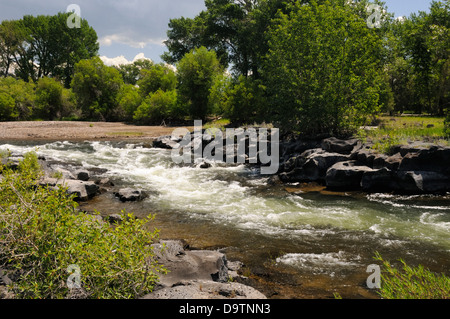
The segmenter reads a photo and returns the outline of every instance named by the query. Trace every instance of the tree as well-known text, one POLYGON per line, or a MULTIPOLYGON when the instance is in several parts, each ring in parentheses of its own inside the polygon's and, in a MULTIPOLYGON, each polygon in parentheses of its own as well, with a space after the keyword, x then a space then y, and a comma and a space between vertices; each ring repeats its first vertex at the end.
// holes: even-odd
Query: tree
POLYGON ((44 77, 44 78, 39 79, 36 85, 35 96, 35 108, 33 112, 35 118, 50 120, 60 119, 71 114, 73 110, 73 106, 70 100, 70 94, 69 90, 64 88, 61 82, 53 78, 44 77))
POLYGON ((121 88, 118 94, 118 101, 119 107, 123 110, 124 116, 124 120, 132 120, 135 112, 141 103, 143 99, 140 95, 137 87, 131 84, 124 84, 121 88))
POLYGON ((363 124, 366 117, 377 112, 379 108, 379 96, 382 85, 381 66, 382 42, 377 30, 367 28, 367 21, 356 13, 354 9, 347 5, 329 1, 310 1, 308 5, 297 2, 293 5, 289 14, 280 14, 275 26, 269 30, 269 52, 265 61, 264 74, 271 105, 269 120, 274 120, 285 129, 293 129, 309 136, 332 135, 350 135, 359 125, 363 124))
POLYGON ((8 73, 11 63, 15 62, 15 75, 27 82, 30 78, 34 81, 46 76, 57 77, 62 80, 66 88, 70 86, 75 64, 82 59, 88 59, 98 54, 99 45, 97 41, 97 34, 85 19, 81 19, 80 28, 68 28, 67 19, 71 13, 59 13, 53 16, 46 16, 42 15, 36 16, 26 15, 20 20, 3 22, 0 28, 0 52, 3 63, 3 74, 8 73))
POLYGON ((184 57, 177 65, 178 91, 179 96, 182 102, 187 105, 191 117, 198 119, 205 120, 211 109, 209 101, 210 90, 217 75, 223 72, 218 60, 215 52, 207 50, 204 46, 193 50, 184 57))
POLYGON ((254 122, 261 121, 264 117, 266 109, 266 99, 264 89, 265 89, 260 80, 247 77, 241 75, 236 84, 229 89, 226 95, 225 110, 225 116, 235 123, 244 123, 251 124, 254 122))
POLYGON ((177 97, 176 90, 164 91, 162 89, 158 89, 157 91, 148 95, 148 96, 138 108, 135 113, 134 118, 135 121, 145 124, 153 124, 160 125, 163 121, 168 119, 172 114, 177 102, 177 97))
POLYGON ((0 121, 15 120, 27 120, 31 119, 34 106, 35 95, 34 94, 34 83, 27 83, 22 80, 17 80, 11 77, 0 78, 0 121))
POLYGON ((118 117, 118 102, 117 97, 124 82, 117 68, 105 66, 98 56, 88 60, 83 60, 75 65, 75 73, 72 82, 72 89, 76 97, 77 106, 82 110, 84 119, 99 120, 116 120, 118 117))
POLYGON ((130 64, 126 64, 120 65, 117 68, 121 74, 126 85, 127 84, 136 85, 137 81, 141 80, 141 72, 144 70, 148 70, 152 68, 154 64, 151 60, 147 59, 140 59, 130 64))
POLYGON ((177 79, 175 73, 172 69, 167 66, 163 64, 156 64, 149 68, 143 69, 140 72, 140 78, 137 82, 141 96, 144 98, 151 93, 153 93, 160 89, 164 91, 168 91, 176 89, 177 79))

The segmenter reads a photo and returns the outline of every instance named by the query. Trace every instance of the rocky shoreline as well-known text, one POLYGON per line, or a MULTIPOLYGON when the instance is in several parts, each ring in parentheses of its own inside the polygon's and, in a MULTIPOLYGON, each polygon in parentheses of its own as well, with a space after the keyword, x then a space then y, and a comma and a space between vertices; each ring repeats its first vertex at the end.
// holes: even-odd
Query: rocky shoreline
MULTIPOLYGON (((145 299, 266 299, 265 295, 248 285, 244 284, 246 277, 239 275, 238 271, 243 265, 242 263, 229 261, 224 253, 217 250, 204 250, 190 249, 189 245, 180 240, 162 240, 152 244, 159 263, 165 266, 168 271, 168 275, 159 275, 159 283, 153 292, 140 298, 145 299)), ((88 170, 81 167, 74 167, 61 162, 39 157, 38 161, 44 173, 38 182, 40 186, 49 187, 55 187, 62 186, 67 188, 67 193, 74 196, 74 200, 80 202, 88 202, 98 195, 108 192, 112 193, 117 201, 124 202, 141 201, 149 195, 142 190, 138 189, 116 187, 113 181, 102 177, 103 170, 88 170)), ((15 299, 14 293, 9 290, 7 286, 13 284, 14 276, 8 276, 9 271, 0 268, 0 299, 15 299)), ((24 154, 13 154, 7 159, 2 159, 2 164, 16 170, 24 154)), ((122 215, 116 214, 111 214, 103 217, 95 216, 100 222, 119 223, 123 221, 122 215)), ((83 299, 88 296, 82 289, 69 292, 68 299, 83 299)), ((89 214, 91 212, 84 212, 81 208, 81 212, 89 214)))
MULTIPOLYGON (((345 139, 330 138, 314 141, 288 137, 280 142, 279 172, 269 177, 269 183, 279 183, 287 186, 305 183, 322 185, 326 189, 334 191, 354 191, 407 194, 431 194, 444 195, 450 191, 450 148, 441 147, 424 143, 414 143, 407 145, 394 147, 392 154, 381 154, 376 152, 369 146, 356 139, 345 139)), ((162 240, 154 245, 155 251, 159 251, 158 260, 169 269, 169 274, 161 277, 160 282, 153 293, 142 297, 146 299, 219 299, 223 298, 242 299, 265 299, 265 295, 245 283, 246 278, 237 274, 241 263, 228 261, 226 255, 216 250, 191 250, 187 244, 177 240, 162 240)), ((141 201, 149 195, 143 190, 116 186, 110 179, 102 177, 105 171, 100 169, 87 169, 40 157, 39 162, 45 174, 38 183, 42 186, 56 187, 63 184, 78 202, 88 202, 98 195, 109 192, 120 202, 141 201)), ((163 136, 154 140, 151 146, 157 148, 172 149, 177 147, 178 141, 170 136, 163 136)), ((4 287, 11 282, 4 271, 0 269, 0 298, 14 297, 4 287)), ((7 163, 12 169, 16 168, 23 154, 12 154, 7 163)), ((104 222, 121 222, 121 216, 113 214, 104 217, 104 222)), ((248 142, 245 156, 247 164, 258 167, 261 163, 249 163, 248 142)), ((201 162, 198 167, 206 169, 211 166, 209 162, 201 162)))
MULTIPOLYGON (((289 136, 279 141, 280 151, 278 172, 271 177, 273 181, 279 181, 286 184, 305 183, 318 183, 333 191, 362 191, 368 193, 390 193, 414 195, 429 194, 443 195, 450 191, 450 147, 443 147, 421 142, 414 142, 407 145, 400 145, 392 147, 391 154, 383 154, 373 150, 371 144, 365 144, 357 139, 339 139, 334 137, 318 140, 305 140, 289 136)), ((153 142, 154 147, 172 149, 179 147, 180 139, 169 136, 162 136, 153 142)), ((245 135, 245 164, 257 166, 265 165, 260 162, 261 154, 257 154, 257 162, 253 164, 251 152, 249 148, 250 138, 245 135)), ((195 153, 200 144, 194 141, 194 135, 192 135, 191 152, 195 153)), ((203 162, 200 167, 209 168, 208 162, 203 162)), ((224 136, 220 145, 227 144, 224 136)), ((234 144, 234 153, 237 154, 237 144, 234 144)), ((206 148, 208 142, 201 147, 206 148)))

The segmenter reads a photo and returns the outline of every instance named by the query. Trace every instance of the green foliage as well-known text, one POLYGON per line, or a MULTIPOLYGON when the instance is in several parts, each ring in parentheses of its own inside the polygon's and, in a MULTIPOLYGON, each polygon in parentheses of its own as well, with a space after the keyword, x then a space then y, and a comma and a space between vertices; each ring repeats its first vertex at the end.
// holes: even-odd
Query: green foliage
POLYGON ((137 87, 131 84, 124 84, 121 88, 118 94, 118 101, 119 105, 123 110, 125 115, 124 119, 128 120, 132 120, 135 112, 141 103, 143 98, 140 95, 137 87))
POLYGON ((72 82, 72 89, 76 97, 77 106, 82 110, 84 119, 92 120, 116 120, 118 117, 118 96, 121 88, 124 83, 122 78, 117 68, 105 66, 98 56, 88 60, 83 60, 76 64, 75 69, 75 73, 72 82))
POLYGON ((280 14, 275 27, 270 29, 269 50, 265 65, 265 78, 271 104, 271 119, 276 120, 282 127, 299 131, 305 135, 347 135, 353 133, 357 127, 364 123, 368 116, 377 112, 380 107, 380 92, 384 86, 381 67, 382 40, 374 29, 368 28, 366 20, 359 16, 348 6, 344 6, 328 1, 310 1, 307 5, 296 2, 289 14, 280 14))
POLYGON ((137 82, 141 96, 144 97, 148 96, 150 93, 154 93, 160 89, 164 91, 170 91, 175 89, 177 84, 177 79, 174 71, 167 66, 162 64, 158 64, 146 69, 141 70, 140 74, 140 78, 137 82))
POLYGON ((35 95, 34 94, 34 84, 25 82, 22 80, 17 80, 8 76, 7 78, 0 78, 0 120, 26 120, 31 119, 34 106, 35 95))
POLYGON ((225 116, 229 118, 232 122, 244 124, 245 123, 249 124, 260 121, 264 118, 264 113, 266 110, 266 100, 264 93, 265 88, 260 81, 249 77, 240 76, 237 83, 227 92, 227 99, 225 103, 225 116))
POLYGON ((47 76, 58 77, 68 89, 74 70, 75 63, 83 59, 88 59, 98 54, 99 47, 96 32, 91 28, 86 20, 81 19, 80 28, 67 28, 67 19, 72 13, 59 13, 52 16, 37 16, 25 15, 23 19, 4 22, 0 25, 0 55, 5 62, 1 73, 7 75, 10 71, 11 63, 16 61, 15 74, 27 82, 30 78, 36 82, 39 78, 47 76))
POLYGON ((150 70, 153 66, 154 65, 152 61, 148 59, 139 59, 130 64, 119 65, 117 68, 121 74, 123 79, 126 85, 127 84, 136 85, 137 81, 141 79, 141 71, 144 70, 150 70))
POLYGON ((70 290, 66 283, 70 274, 68 270, 69 265, 77 265, 81 271, 81 285, 90 298, 136 298, 152 291, 157 279, 157 272, 165 273, 165 269, 156 262, 151 243, 157 239, 159 231, 149 232, 144 226, 153 219, 152 215, 142 220, 122 211, 124 222, 112 226, 100 220, 96 216, 79 213, 76 204, 63 188, 37 187, 37 177, 40 172, 35 154, 31 153, 26 155, 15 172, 3 167, 3 178, 0 182, 0 241, 2 245, 0 252, 0 265, 4 268, 10 270, 17 279, 11 287, 18 298, 66 298, 70 290))
POLYGON ((222 69, 220 65, 215 52, 207 50, 204 46, 192 51, 184 56, 177 65, 178 90, 178 94, 183 104, 187 106, 188 112, 191 118, 205 120, 207 115, 211 113, 211 107, 209 99, 211 88, 217 75, 222 73, 222 69))
POLYGON ((163 91, 162 89, 158 89, 157 91, 148 95, 148 96, 137 109, 134 116, 134 120, 144 124, 154 124, 159 125, 165 120, 169 118, 173 113, 176 106, 177 100, 177 95, 175 90, 167 91, 163 91))
POLYGON ((378 294, 385 299, 450 299, 450 278, 445 276, 444 274, 439 275, 432 272, 420 265, 416 267, 409 267, 404 261, 400 259, 403 269, 399 270, 392 266, 389 261, 384 260, 379 253, 377 253, 375 259, 382 262, 383 266, 381 274, 381 288, 378 294))
POLYGON ((373 144, 372 148, 380 152, 389 154, 393 146, 405 145, 413 141, 424 141, 429 143, 433 143, 437 145, 449 145, 448 137, 446 137, 444 119, 438 117, 416 116, 388 117, 383 117, 378 118, 379 124, 378 129, 365 130, 367 129, 359 129, 357 136, 366 142, 369 141, 373 144))
POLYGON ((450 138, 450 109, 447 109, 447 115, 445 120, 444 121, 444 133, 447 138, 450 138))
POLYGON ((45 77, 38 80, 35 93, 36 99, 35 117, 45 119, 53 120, 62 118, 70 115, 73 110, 73 106, 70 98, 70 94, 69 90, 64 88, 62 84, 58 80, 51 78, 45 77))

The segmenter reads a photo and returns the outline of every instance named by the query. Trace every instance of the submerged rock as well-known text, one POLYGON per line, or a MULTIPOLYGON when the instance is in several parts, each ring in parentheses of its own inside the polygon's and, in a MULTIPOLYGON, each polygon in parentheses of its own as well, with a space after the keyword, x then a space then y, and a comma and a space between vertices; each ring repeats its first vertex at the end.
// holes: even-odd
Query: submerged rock
POLYGON ((118 197, 122 202, 137 201, 144 199, 146 197, 146 193, 144 191, 136 189, 128 188, 124 188, 117 191, 119 192, 114 193, 116 197, 118 197))

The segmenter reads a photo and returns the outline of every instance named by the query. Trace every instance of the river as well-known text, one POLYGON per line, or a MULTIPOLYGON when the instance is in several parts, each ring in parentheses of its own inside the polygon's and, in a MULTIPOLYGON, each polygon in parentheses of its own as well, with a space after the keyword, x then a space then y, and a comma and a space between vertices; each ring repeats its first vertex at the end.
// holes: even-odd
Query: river
POLYGON ((141 216, 157 214, 152 226, 160 229, 162 238, 185 239, 193 248, 220 248, 230 260, 241 260, 245 265, 242 271, 256 287, 260 288, 271 298, 332 298, 335 292, 346 298, 377 298, 376 293, 366 287, 367 266, 381 263, 372 259, 377 251, 386 259, 396 263, 400 258, 412 265, 421 264, 436 272, 450 273, 450 196, 401 196, 388 194, 330 193, 303 190, 299 185, 285 185, 269 183, 269 177, 260 175, 257 169, 241 165, 229 166, 215 165, 207 169, 191 166, 180 166, 173 163, 168 150, 150 148, 124 142, 57 142, 36 144, 12 142, 0 145, 0 150, 8 149, 14 153, 33 151, 48 158, 98 171, 101 176, 108 177, 121 187, 128 186, 145 190, 149 195, 144 201, 137 203, 122 203, 106 193, 83 205, 84 209, 96 209, 104 214, 116 213, 123 209, 141 216))

